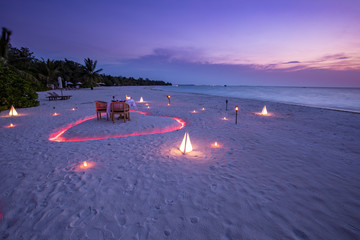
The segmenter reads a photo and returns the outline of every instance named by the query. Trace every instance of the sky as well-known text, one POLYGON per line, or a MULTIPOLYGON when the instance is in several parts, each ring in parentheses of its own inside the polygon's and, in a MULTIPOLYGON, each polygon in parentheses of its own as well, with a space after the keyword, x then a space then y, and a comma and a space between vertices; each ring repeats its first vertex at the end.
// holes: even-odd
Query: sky
POLYGON ((333 87, 360 87, 360 0, 224 0, 103 0, 64 0, 60 1, 38 0, 0 0, 0 27, 6 27, 12 31, 11 44, 17 48, 28 47, 37 58, 62 60, 66 58, 81 63, 87 57, 98 61, 98 67, 103 69, 102 73, 115 76, 140 77, 180 84, 238 85, 263 86, 310 86, 333 87))

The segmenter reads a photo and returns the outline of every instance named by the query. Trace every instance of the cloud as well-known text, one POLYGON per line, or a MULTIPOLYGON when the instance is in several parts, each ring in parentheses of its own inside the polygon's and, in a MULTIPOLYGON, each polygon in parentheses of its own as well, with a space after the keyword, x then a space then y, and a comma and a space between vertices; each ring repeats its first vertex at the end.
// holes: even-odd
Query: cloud
POLYGON ((296 64, 301 62, 299 61, 290 61, 288 62, 283 63, 285 64, 296 64))
MULTIPOLYGON (((157 48, 150 54, 133 59, 123 60, 121 65, 117 64, 102 66, 106 71, 114 75, 131 76, 137 78, 139 77, 165 81, 173 83, 188 84, 246 85, 259 86, 336 86, 350 87, 353 86, 360 87, 359 70, 344 70, 340 71, 324 67, 324 60, 320 58, 313 61, 294 61, 270 64, 266 65, 254 64, 239 64, 213 63, 205 61, 201 50, 189 48, 177 48, 171 49, 161 48, 157 48)), ((337 59, 335 63, 339 64, 336 68, 341 68, 349 59, 339 55, 330 55, 333 57, 325 56, 329 59, 344 58, 342 59, 337 59)))

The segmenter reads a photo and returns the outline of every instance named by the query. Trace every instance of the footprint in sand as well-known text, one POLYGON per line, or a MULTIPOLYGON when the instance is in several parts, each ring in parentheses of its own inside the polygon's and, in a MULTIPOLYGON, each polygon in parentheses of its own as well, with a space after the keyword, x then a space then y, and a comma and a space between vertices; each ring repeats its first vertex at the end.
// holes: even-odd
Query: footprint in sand
POLYGON ((198 217, 190 217, 190 219, 191 223, 196 224, 198 223, 199 219, 198 217))
POLYGON ((171 234, 170 230, 165 230, 164 233, 165 236, 167 237, 171 234))
POLYGON ((217 187, 217 184, 215 183, 211 185, 210 188, 212 191, 216 191, 217 187))
POLYGON ((99 212, 95 209, 93 209, 90 207, 88 208, 83 210, 74 217, 75 219, 70 223, 70 227, 76 227, 78 226, 84 221, 90 217, 95 215, 99 212))

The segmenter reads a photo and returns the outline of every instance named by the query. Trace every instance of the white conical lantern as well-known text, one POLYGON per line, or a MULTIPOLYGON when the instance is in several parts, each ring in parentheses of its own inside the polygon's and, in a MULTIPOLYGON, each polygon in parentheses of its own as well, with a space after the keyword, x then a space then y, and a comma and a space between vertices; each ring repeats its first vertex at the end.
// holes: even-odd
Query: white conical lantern
POLYGON ((267 115, 268 113, 266 107, 266 105, 265 105, 262 110, 261 114, 263 115, 267 115))
POLYGON ((185 134, 182 142, 179 149, 180 149, 180 151, 184 154, 192 151, 193 149, 192 150, 191 140, 190 142, 189 134, 186 132, 185 134))
POLYGON ((144 102, 143 97, 141 97, 139 102, 141 103, 144 102))
POLYGON ((12 104, 9 114, 9 116, 17 116, 18 114, 13 105, 12 104))

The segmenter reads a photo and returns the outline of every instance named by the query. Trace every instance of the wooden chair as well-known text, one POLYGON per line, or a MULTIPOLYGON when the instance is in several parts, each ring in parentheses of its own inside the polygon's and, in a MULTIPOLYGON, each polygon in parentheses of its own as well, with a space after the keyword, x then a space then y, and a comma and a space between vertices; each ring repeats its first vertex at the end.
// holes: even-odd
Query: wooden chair
POLYGON ((109 117, 108 119, 107 108, 107 102, 99 101, 95 101, 96 108, 97 120, 101 119, 101 113, 106 113, 107 119, 108 121, 109 117))
POLYGON ((124 123, 126 123, 126 119, 130 120, 130 118, 129 105, 127 103, 123 102, 112 102, 111 105, 111 117, 114 124, 114 116, 115 114, 119 114, 119 118, 122 117, 123 117, 124 121, 124 123))

